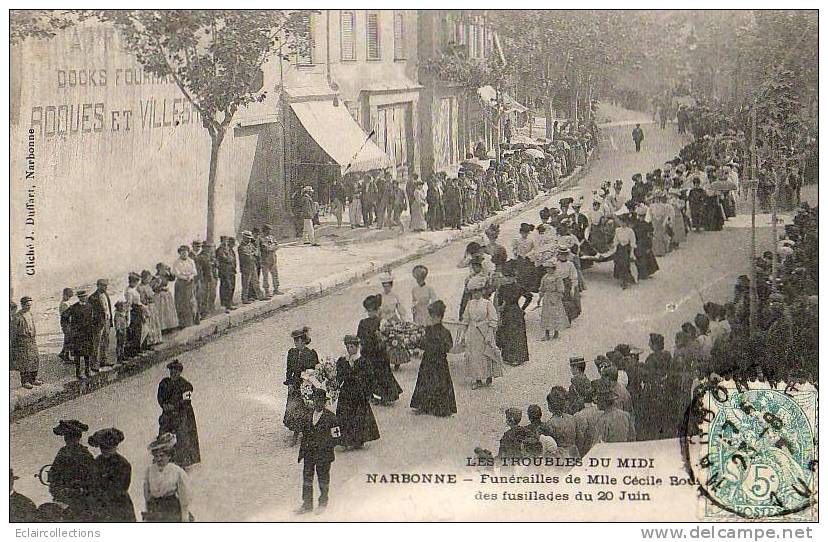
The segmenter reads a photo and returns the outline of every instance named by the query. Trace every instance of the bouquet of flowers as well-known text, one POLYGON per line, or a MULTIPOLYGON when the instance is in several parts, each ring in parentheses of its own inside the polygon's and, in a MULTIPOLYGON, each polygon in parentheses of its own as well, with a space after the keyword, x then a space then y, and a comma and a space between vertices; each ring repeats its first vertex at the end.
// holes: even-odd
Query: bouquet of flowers
POLYGON ((420 325, 413 322, 399 321, 385 321, 380 328, 380 334, 382 339, 389 351, 405 351, 410 355, 416 350, 421 348, 423 339, 425 334, 425 329, 420 325))
POLYGON ((312 369, 305 370, 301 374, 300 390, 303 398, 307 403, 311 402, 314 388, 321 389, 326 391, 329 401, 335 402, 338 396, 339 390, 336 375, 336 361, 331 358, 327 357, 321 361, 312 369))

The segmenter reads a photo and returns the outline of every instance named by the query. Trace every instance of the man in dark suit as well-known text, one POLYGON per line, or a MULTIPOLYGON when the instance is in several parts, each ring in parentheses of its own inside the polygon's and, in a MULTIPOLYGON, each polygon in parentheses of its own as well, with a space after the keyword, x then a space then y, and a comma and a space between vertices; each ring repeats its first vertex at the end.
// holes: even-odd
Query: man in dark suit
POLYGON ((79 290, 75 293, 79 301, 72 305, 65 313, 72 337, 71 348, 75 360, 76 378, 81 379, 90 377, 90 373, 97 373, 98 369, 90 366, 93 356, 95 340, 94 309, 88 301, 86 291, 79 290), (81 360, 83 360, 84 370, 81 374, 81 360))
MULTIPOLYGON (((644 139, 644 132, 640 124, 636 124, 636 126, 632 132, 632 138, 634 142, 635 146, 636 152, 640 152, 641 148, 641 144, 644 139)), ((662 125, 662 129, 664 128, 662 125)))
POLYGON ((302 436, 298 460, 300 462, 304 461, 303 470, 302 506, 296 512, 300 514, 313 511, 313 479, 315 470, 320 489, 319 504, 319 511, 327 506, 329 490, 331 464, 335 459, 334 447, 339 443, 341 435, 339 425, 335 414, 326 408, 327 396, 325 391, 320 389, 314 389, 313 396, 314 409, 310 416, 306 419, 301 430, 302 436))
POLYGON ((113 364, 108 362, 107 354, 109 346, 110 330, 113 326, 113 317, 112 304, 107 292, 108 283, 108 279, 98 279, 96 284, 97 288, 89 297, 89 304, 92 308, 93 346, 91 361, 92 369, 97 370, 102 366, 107 367, 113 366, 113 364))
POLYGON ((216 264, 214 254, 213 244, 209 242, 205 242, 200 253, 196 257, 195 261, 199 276, 201 279, 201 291, 198 299, 200 316, 204 318, 210 317, 215 309, 216 280, 217 276, 216 264))
POLYGON ((233 302, 236 279, 237 262, 235 252, 229 238, 225 236, 221 236, 221 242, 216 251, 216 266, 220 283, 220 301, 225 310, 228 313, 235 308, 233 302))

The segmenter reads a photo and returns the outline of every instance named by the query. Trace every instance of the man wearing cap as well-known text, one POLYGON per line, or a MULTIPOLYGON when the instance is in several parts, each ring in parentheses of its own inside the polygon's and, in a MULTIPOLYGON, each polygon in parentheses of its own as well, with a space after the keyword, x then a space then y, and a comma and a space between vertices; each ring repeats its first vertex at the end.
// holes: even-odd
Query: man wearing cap
POLYGON ((237 266, 236 256, 235 251, 230 243, 230 238, 226 236, 221 236, 221 241, 220 245, 216 251, 216 268, 220 284, 219 292, 221 305, 224 307, 226 314, 235 308, 233 301, 235 289, 237 266))
POLYGON ((92 474, 94 466, 94 459, 88 448, 80 443, 82 434, 88 430, 88 426, 77 420, 60 420, 59 424, 53 428, 53 433, 64 438, 65 445, 59 450, 51 464, 48 476, 49 491, 54 501, 67 506, 71 517, 76 521, 84 521, 89 520, 89 496, 93 483, 92 474))
POLYGON ((88 300, 92 310, 93 344, 93 349, 91 358, 92 368, 96 370, 103 366, 112 366, 113 364, 108 362, 108 352, 110 337, 110 330, 113 326, 113 317, 112 304, 109 296, 107 292, 108 284, 108 279, 98 279, 96 283, 96 290, 90 295, 88 300))
POLYGON ((597 418, 593 445, 603 442, 632 442, 636 440, 634 425, 630 414, 622 410, 616 405, 617 399, 616 391, 609 381, 602 378, 592 382, 597 397, 596 404, 601 413, 597 418))
POLYGON ((94 362, 94 354, 97 328, 94 322, 95 317, 93 306, 89 303, 86 291, 79 288, 76 292, 78 301, 67 310, 66 315, 72 337, 71 347, 75 361, 76 378, 81 379, 90 377, 90 373, 97 373, 99 369, 94 362), (81 371, 82 362, 84 366, 83 375, 81 371))
POLYGON ((572 385, 570 389, 578 396, 581 406, 579 410, 573 413, 573 420, 575 421, 576 433, 576 445, 582 457, 588 454, 593 444, 595 434, 597 430, 597 422, 600 412, 597 408, 594 402, 594 393, 592 385, 588 378, 583 374, 572 377, 572 385))
POLYGON ((247 304, 264 297, 259 286, 257 271, 257 267, 258 250, 252 232, 248 231, 242 231, 242 242, 239 248, 239 263, 242 279, 242 290, 241 295, 243 304, 247 304))
POLYGON ((583 198, 579 197, 572 202, 571 225, 571 230, 580 243, 588 239, 590 224, 590 222, 587 216, 581 212, 583 198))
POLYGON ((340 443, 341 433, 338 420, 335 414, 326 408, 327 400, 327 393, 323 390, 314 388, 312 398, 314 407, 310 416, 306 418, 301 428, 302 438, 297 462, 303 462, 302 506, 296 512, 300 514, 313 511, 313 480, 315 471, 318 480, 320 494, 318 503, 320 510, 328 505, 330 478, 330 468, 335 459, 335 446, 340 443))
POLYGON ((202 246, 202 250, 195 258, 196 265, 201 282, 201 289, 200 294, 197 300, 199 305, 199 313, 202 318, 209 317, 215 309, 216 283, 218 276, 215 259, 213 243, 209 242, 205 242, 202 246))
POLYGON ((12 316, 10 323, 10 352, 11 356, 10 369, 19 371, 22 386, 27 389, 44 384, 37 377, 39 369, 39 354, 36 339, 36 329, 31 312, 32 298, 25 296, 20 300, 20 310, 12 316))
POLYGON ((277 264, 277 257, 278 243, 276 239, 272 234, 272 226, 266 223, 262 228, 262 234, 259 240, 259 246, 261 270, 263 292, 268 298, 280 294, 279 287, 279 280, 277 264))
POLYGON ((303 243, 315 246, 319 246, 316 241, 313 220, 316 213, 313 197, 313 189, 310 185, 303 188, 302 203, 302 221, 303 226, 302 233, 303 243))
POLYGON ((632 137, 635 147, 636 152, 640 152, 641 148, 641 144, 644 139, 644 132, 641 126, 638 122, 632 132, 632 137))

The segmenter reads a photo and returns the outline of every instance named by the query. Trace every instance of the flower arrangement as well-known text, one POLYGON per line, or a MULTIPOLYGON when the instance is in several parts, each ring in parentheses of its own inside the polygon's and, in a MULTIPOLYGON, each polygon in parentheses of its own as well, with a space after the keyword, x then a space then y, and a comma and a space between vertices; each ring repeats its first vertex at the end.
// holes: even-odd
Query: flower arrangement
POLYGON ((405 351, 409 354, 413 354, 415 350, 420 349, 425 333, 425 329, 420 325, 413 322, 399 321, 395 322, 387 321, 382 324, 380 330, 380 334, 382 339, 389 351, 405 351))
POLYGON ((336 376, 336 361, 330 357, 326 357, 321 361, 312 369, 305 370, 301 374, 300 390, 303 398, 307 403, 311 402, 314 389, 321 389, 326 391, 329 401, 335 402, 338 397, 339 388, 336 376))

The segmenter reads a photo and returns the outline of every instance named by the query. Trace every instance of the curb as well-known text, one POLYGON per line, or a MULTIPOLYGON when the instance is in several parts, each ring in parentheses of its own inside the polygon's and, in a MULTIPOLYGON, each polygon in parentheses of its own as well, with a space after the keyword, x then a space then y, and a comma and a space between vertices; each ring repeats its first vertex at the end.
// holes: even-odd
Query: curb
POLYGON ((460 240, 479 235, 489 225, 504 222, 526 211, 540 206, 556 193, 569 189, 576 185, 588 171, 593 161, 589 160, 584 166, 578 166, 564 182, 547 193, 539 195, 533 199, 513 206, 481 222, 452 233, 440 241, 429 243, 413 252, 388 261, 368 261, 348 270, 325 277, 266 301, 243 306, 229 314, 217 314, 202 324, 188 328, 167 339, 162 350, 147 351, 119 366, 108 371, 103 371, 84 381, 71 380, 66 382, 48 383, 31 391, 19 389, 10 390, 10 422, 18 421, 41 411, 91 393, 115 382, 131 377, 181 354, 196 349, 246 323, 259 321, 277 312, 291 309, 375 275, 388 268, 394 268, 433 253, 460 240))

